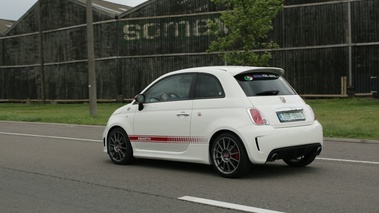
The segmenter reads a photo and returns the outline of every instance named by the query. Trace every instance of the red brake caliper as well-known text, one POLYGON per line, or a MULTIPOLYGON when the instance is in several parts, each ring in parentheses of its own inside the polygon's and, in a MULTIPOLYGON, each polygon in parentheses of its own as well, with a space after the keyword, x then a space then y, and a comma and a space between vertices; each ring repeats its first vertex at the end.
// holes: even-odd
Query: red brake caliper
POLYGON ((235 152, 234 157, 235 155, 235 159, 239 160, 239 153, 237 148, 233 149, 233 152, 235 152))

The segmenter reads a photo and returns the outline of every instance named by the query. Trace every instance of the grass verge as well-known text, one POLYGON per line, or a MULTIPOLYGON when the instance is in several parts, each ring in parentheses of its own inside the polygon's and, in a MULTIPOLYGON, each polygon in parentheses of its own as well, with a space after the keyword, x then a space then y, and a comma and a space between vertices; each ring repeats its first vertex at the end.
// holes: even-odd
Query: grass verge
POLYGON ((107 120, 114 110, 124 105, 125 104, 120 103, 102 104, 97 104, 97 116, 94 117, 89 114, 89 103, 79 104, 14 104, 2 103, 0 106, 0 120, 16 121, 35 122, 60 123, 74 124, 97 125, 106 125, 107 120))
MULTIPOLYGON (((367 98, 353 98, 349 99, 309 99, 305 101, 312 107, 316 114, 318 119, 323 126, 325 137, 349 138, 368 139, 372 139, 379 140, 379 99, 367 98)), ((106 125, 107 120, 114 110, 124 105, 121 103, 99 103, 97 106, 97 116, 93 117, 89 115, 89 103, 79 104, 20 104, 0 103, 0 120, 36 122, 59 123, 95 125, 106 125)))
POLYGON ((352 98, 350 99, 329 99, 309 100, 305 100, 314 110, 319 121, 323 126, 324 132, 324 136, 328 137, 345 138, 372 139, 379 140, 379 99, 369 98, 352 98))

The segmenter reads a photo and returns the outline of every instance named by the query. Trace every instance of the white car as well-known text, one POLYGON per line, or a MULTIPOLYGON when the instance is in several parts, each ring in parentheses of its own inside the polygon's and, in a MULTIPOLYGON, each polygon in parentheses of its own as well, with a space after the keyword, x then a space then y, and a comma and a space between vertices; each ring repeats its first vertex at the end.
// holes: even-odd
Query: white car
POLYGON ((168 73, 158 78, 136 96, 134 101, 116 110, 109 119, 103 135, 104 150, 115 164, 130 164, 134 158, 145 158, 211 164, 222 177, 238 177, 248 172, 252 164, 260 164, 281 159, 290 166, 305 166, 313 162, 316 156, 321 152, 323 144, 323 131, 312 110, 283 78, 284 69, 271 67, 220 66, 216 67, 202 67, 185 69, 168 73))

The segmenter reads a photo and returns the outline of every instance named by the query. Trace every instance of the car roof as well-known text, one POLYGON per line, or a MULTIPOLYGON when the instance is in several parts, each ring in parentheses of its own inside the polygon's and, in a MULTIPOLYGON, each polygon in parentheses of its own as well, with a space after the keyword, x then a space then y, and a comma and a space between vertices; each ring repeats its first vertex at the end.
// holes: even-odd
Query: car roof
POLYGON ((203 71, 209 72, 213 72, 224 71, 234 76, 245 73, 254 73, 258 72, 271 73, 282 76, 284 74, 284 70, 282 68, 272 67, 263 67, 243 66, 206 66, 204 67, 198 67, 181 70, 178 72, 205 72, 203 71))

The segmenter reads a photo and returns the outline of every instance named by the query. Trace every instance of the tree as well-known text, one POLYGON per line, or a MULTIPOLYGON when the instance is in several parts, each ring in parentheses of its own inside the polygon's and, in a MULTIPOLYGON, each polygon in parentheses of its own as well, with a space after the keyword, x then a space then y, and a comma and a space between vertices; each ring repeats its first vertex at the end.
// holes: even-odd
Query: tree
POLYGON ((212 42, 207 53, 218 52, 225 62, 230 65, 243 65, 266 66, 271 58, 271 54, 268 50, 279 47, 273 41, 267 42, 267 35, 270 30, 272 30, 272 21, 280 10, 283 8, 283 0, 211 0, 215 3, 223 6, 227 9, 222 12, 220 18, 221 22, 212 20, 208 22, 209 34, 215 36, 216 40, 212 42), (266 50, 262 52, 255 52, 256 49, 266 50), (225 33, 225 27, 228 29, 225 33))

